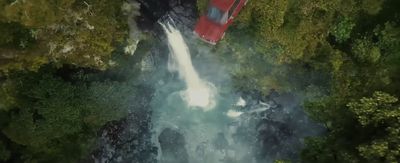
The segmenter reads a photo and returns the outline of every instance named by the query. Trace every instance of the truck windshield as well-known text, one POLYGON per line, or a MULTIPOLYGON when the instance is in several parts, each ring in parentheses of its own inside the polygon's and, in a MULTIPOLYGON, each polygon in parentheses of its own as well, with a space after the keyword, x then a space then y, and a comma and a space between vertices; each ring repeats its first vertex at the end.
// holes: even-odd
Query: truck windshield
POLYGON ((228 18, 228 14, 224 12, 216 7, 212 6, 211 5, 208 9, 207 17, 214 22, 221 24, 226 23, 228 18))

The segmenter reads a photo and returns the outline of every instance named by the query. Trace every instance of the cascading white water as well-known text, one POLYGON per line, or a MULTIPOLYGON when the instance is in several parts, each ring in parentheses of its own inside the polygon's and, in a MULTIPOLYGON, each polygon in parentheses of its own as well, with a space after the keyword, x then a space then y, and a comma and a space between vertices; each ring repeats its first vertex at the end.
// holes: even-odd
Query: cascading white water
POLYGON ((182 96, 189 106, 195 107, 199 107, 206 111, 211 109, 215 106, 214 93, 214 89, 213 85, 201 79, 196 71, 193 66, 192 63, 189 50, 186 44, 180 31, 176 29, 169 23, 164 24, 160 23, 164 30, 167 36, 169 49, 170 49, 170 58, 169 71, 176 71, 179 73, 180 77, 186 84, 186 90, 182 92, 182 96))
MULTIPOLYGON (((152 142, 158 146, 158 156, 157 158, 159 162, 181 162, 182 158, 187 158, 180 154, 187 152, 188 162, 193 163, 200 163, 239 162, 255 162, 260 159, 253 156, 260 156, 258 149, 267 150, 264 146, 264 137, 260 137, 260 130, 268 132, 267 136, 272 135, 275 141, 275 132, 280 135, 280 129, 287 113, 279 110, 286 110, 272 106, 276 103, 272 101, 263 102, 258 99, 251 99, 251 96, 244 94, 245 99, 237 96, 231 88, 230 81, 230 77, 225 68, 229 68, 219 62, 209 48, 199 45, 193 46, 199 53, 199 57, 193 61, 201 74, 214 77, 212 78, 207 78, 218 86, 218 95, 215 90, 217 89, 205 80, 202 80, 196 70, 193 66, 189 50, 181 33, 170 24, 166 23, 161 25, 165 31, 170 52, 168 66, 168 70, 178 72, 182 82, 175 80, 165 80, 165 71, 156 71, 148 75, 154 87, 155 92, 151 102, 152 113, 152 142), (184 142, 184 146, 175 144, 170 142, 163 144, 172 148, 163 150, 159 135, 167 129, 171 129, 183 136, 179 139, 174 136, 170 137, 175 141, 184 142), (179 155, 173 157, 167 154, 171 152, 179 153, 179 155), (271 120, 271 124, 265 124, 265 120, 271 120), (190 108, 201 108, 201 110, 193 110, 190 108), (270 128, 275 131, 269 132, 270 128)), ((285 144, 285 152, 287 147, 293 143, 296 149, 299 145, 291 138, 286 137, 283 144, 280 139, 275 142, 267 141, 275 146, 285 144)), ((273 158, 267 157, 258 162, 273 162, 273 158)), ((163 69, 164 64, 156 68, 163 69)))
MULTIPOLYGON (((242 143, 239 138, 244 134, 236 131, 242 131, 241 126, 249 126, 246 131, 255 131, 254 122, 249 120, 253 112, 247 111, 243 108, 247 106, 246 101, 242 98, 236 103, 238 97, 230 92, 229 76, 224 76, 225 72, 223 65, 218 64, 218 60, 213 59, 214 54, 209 52, 200 46, 194 46, 201 54, 194 63, 200 63, 197 68, 204 75, 216 77, 211 79, 218 87, 219 93, 216 92, 217 88, 213 84, 201 79, 193 65, 188 47, 181 33, 171 24, 167 23, 161 24, 166 34, 170 52, 168 66, 169 71, 178 72, 180 79, 184 82, 178 82, 175 80, 155 80, 155 95, 152 100, 151 108, 153 108, 152 127, 155 136, 152 139, 154 144, 158 145, 158 161, 171 160, 167 149, 163 151, 159 136, 166 129, 172 129, 181 134, 185 143, 184 147, 180 146, 170 150, 177 151, 187 151, 189 163, 218 163, 222 160, 234 162, 249 162, 253 161, 251 152, 253 148, 252 144, 242 143), (202 110, 191 110, 191 108, 199 108, 202 110), (208 70, 212 68, 213 72, 208 70), (221 80, 214 80, 217 78, 221 80)), ((154 74, 164 77, 164 71, 154 74)), ((180 160, 182 157, 176 155, 175 160, 180 160)), ((261 111, 266 109, 262 108, 256 108, 261 111)), ((251 133, 252 140, 255 134, 251 133)))

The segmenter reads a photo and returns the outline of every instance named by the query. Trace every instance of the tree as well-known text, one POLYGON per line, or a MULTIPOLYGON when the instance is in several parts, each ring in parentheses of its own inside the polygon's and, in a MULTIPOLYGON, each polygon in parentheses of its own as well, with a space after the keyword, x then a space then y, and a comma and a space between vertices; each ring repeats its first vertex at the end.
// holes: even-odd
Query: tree
POLYGON ((336 24, 330 32, 335 38, 337 42, 343 42, 349 39, 353 28, 354 28, 355 24, 353 21, 347 18, 343 18, 340 22, 336 24))
POLYGON ((386 93, 380 92, 375 92, 372 97, 368 98, 363 98, 356 102, 352 102, 347 105, 349 109, 353 112, 357 120, 368 133, 369 140, 366 142, 356 147, 360 153, 361 156, 367 160, 367 162, 397 162, 400 158, 400 106, 397 105, 398 99, 386 93))
POLYGON ((110 1, 103 0, 99 1, 88 0, 84 1, 66 0, 56 1, 36 0, 28 1, 18 0, 13 2, 3 1, 0 4, 0 31, 5 34, 0 37, 0 71, 7 72, 11 70, 36 70, 42 65, 51 62, 61 65, 64 64, 71 64, 84 67, 88 67, 104 69, 110 65, 111 54, 117 45, 123 43, 128 34, 128 25, 126 21, 126 17, 121 9, 124 0, 110 1))
MULTIPOLYGON (((87 81, 82 75, 74 77, 74 82, 66 81, 58 76, 56 71, 50 65, 45 68, 41 68, 37 73, 32 72, 26 73, 14 73, 2 84, 2 90, 0 94, 4 97, 8 97, 5 101, 10 100, 7 104, 2 106, 2 110, 6 111, 8 115, 10 115, 9 119, 1 128, 2 133, 17 146, 21 149, 17 151, 10 151, 14 154, 21 154, 21 161, 36 161, 40 162, 53 161, 74 162, 87 156, 89 152, 93 149, 97 134, 100 128, 108 122, 121 119, 127 114, 129 110, 135 107, 135 97, 136 91, 135 86, 125 83, 106 81, 87 81)), ((2 158, 7 158, 7 151, 1 148, 2 158)))
POLYGON ((373 15, 378 14, 382 8, 382 4, 384 3, 384 0, 364 0, 362 3, 362 9, 367 13, 373 15))
POLYGON ((4 161, 6 161, 10 158, 11 154, 11 152, 6 148, 5 144, 1 141, 0 142, 0 161, 6 162, 4 161))
MULTIPOLYGON (((340 20, 337 18, 344 17, 350 19, 357 16, 357 14, 362 10, 358 6, 359 2, 354 0, 348 1, 337 0, 333 1, 323 1, 315 0, 311 1, 307 0, 302 1, 284 0, 286 1, 268 0, 253 0, 242 11, 237 19, 238 21, 238 26, 243 26, 252 30, 256 38, 257 36, 266 48, 270 48, 274 44, 280 46, 283 50, 277 58, 277 62, 282 63, 288 63, 297 61, 306 60, 316 55, 321 44, 329 44, 326 41, 330 31, 330 27, 340 20)), ((347 36, 349 31, 351 31, 351 24, 346 31, 347 36)))
MULTIPOLYGON (((400 148, 400 134, 399 130, 400 122, 400 108, 395 97, 383 92, 375 92, 372 96, 348 103, 342 111, 347 113, 335 113, 339 116, 348 115, 343 117, 332 117, 326 116, 327 119, 319 119, 319 121, 326 122, 326 126, 330 132, 329 134, 321 138, 311 138, 306 141, 307 147, 302 153, 303 160, 307 162, 397 162, 400 158, 399 150, 400 148)), ((319 110, 335 110, 328 107, 319 105, 319 110)), ((317 115, 323 115, 321 113, 317 115)), ((332 113, 327 113, 331 115, 332 113)))

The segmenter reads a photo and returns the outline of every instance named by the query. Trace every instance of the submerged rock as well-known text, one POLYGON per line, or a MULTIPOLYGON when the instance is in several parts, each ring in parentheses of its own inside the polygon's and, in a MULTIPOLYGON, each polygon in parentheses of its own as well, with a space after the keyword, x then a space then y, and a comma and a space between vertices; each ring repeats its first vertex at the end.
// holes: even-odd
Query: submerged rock
POLYGON ((139 89, 143 96, 135 100, 136 106, 132 108, 131 113, 125 118, 121 120, 108 123, 101 132, 101 136, 97 148, 93 153, 92 158, 95 163, 117 162, 126 163, 156 163, 157 148, 151 141, 151 113, 149 103, 152 97, 152 88, 144 87, 139 89))
POLYGON ((169 128, 167 128, 162 131, 158 137, 162 153, 161 161, 159 162, 164 163, 189 163, 189 158, 185 145, 186 144, 184 136, 180 133, 176 131, 169 128))
POLYGON ((236 143, 241 143, 250 145, 252 148, 252 157, 255 157, 257 163, 272 162, 277 159, 288 159, 297 162, 299 159, 299 152, 303 145, 303 139, 308 136, 316 135, 322 132, 322 127, 317 124, 310 121, 300 105, 300 100, 293 94, 287 93, 279 94, 272 90, 269 95, 264 96, 256 90, 253 91, 245 92, 241 94, 245 98, 248 103, 243 109, 245 113, 241 115, 235 125, 235 131, 233 134, 233 138, 236 143))
POLYGON ((214 140, 213 144, 215 148, 216 149, 220 151, 224 151, 224 150, 228 149, 229 144, 224 134, 223 133, 219 133, 215 140, 214 140))

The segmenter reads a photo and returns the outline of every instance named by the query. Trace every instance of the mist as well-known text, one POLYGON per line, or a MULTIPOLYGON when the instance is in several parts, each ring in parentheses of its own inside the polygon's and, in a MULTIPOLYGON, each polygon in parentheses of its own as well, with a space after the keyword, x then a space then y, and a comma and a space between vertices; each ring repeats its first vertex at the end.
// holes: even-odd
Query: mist
POLYGON ((302 146, 302 141, 304 137, 321 133, 321 128, 317 125, 310 122, 299 106, 300 99, 289 94, 277 95, 273 94, 269 97, 261 97, 257 91, 244 93, 233 89, 231 75, 228 70, 232 65, 221 64, 216 55, 208 45, 202 44, 192 35, 185 31, 181 33, 173 21, 169 20, 160 24, 166 37, 162 39, 163 46, 161 55, 169 56, 157 58, 160 60, 144 81, 152 83, 155 90, 151 103, 152 113, 152 142, 157 146, 158 152, 157 161, 168 163, 188 162, 192 163, 247 162, 272 162, 277 159, 298 159, 298 152, 302 146))

